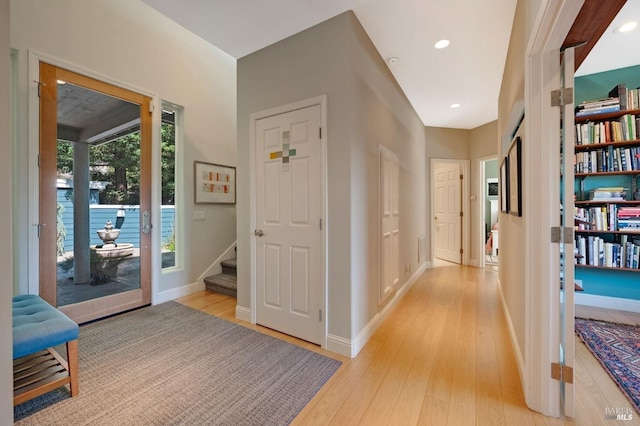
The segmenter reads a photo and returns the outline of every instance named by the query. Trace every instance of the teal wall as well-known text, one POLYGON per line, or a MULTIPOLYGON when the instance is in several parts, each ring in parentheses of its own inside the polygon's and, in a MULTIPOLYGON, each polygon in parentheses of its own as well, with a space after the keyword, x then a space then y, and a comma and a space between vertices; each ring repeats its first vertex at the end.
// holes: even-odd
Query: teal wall
POLYGON ((598 99, 607 97, 610 90, 620 83, 625 83, 627 88, 636 88, 640 87, 640 65, 636 65, 630 67, 599 73, 587 75, 575 78, 575 104, 577 105, 584 101, 598 99))
MULTIPOLYGON (((640 270, 637 272, 614 270, 579 268, 575 268, 575 278, 582 281, 584 293, 597 295, 640 300, 640 270)), ((624 83, 629 88, 635 88, 640 87, 640 65, 619 69, 575 78, 575 103, 579 105, 582 101, 607 97, 609 91, 619 83, 624 83)), ((612 177, 585 177, 584 182, 584 190, 600 187, 622 186, 631 189, 631 176, 614 176, 612 177)), ((576 192, 579 186, 576 182, 576 192)))

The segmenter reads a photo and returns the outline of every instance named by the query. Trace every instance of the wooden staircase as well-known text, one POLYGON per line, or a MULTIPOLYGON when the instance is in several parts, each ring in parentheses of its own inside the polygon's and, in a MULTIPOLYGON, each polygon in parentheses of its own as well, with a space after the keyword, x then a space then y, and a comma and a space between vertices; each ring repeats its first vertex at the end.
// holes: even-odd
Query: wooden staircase
POLYGON ((234 297, 237 297, 237 258, 225 260, 221 261, 222 271, 220 274, 212 275, 204 278, 204 282, 208 291, 210 291, 234 297))

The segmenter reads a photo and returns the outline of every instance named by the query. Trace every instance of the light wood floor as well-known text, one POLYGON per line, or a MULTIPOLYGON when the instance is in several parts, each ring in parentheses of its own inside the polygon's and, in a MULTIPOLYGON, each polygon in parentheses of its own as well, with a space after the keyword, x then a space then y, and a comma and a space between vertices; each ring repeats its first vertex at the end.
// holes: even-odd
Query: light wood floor
MULTIPOLYGON (((323 350, 316 346, 266 328, 235 320, 235 299, 204 291, 181 298, 178 302, 282 339, 342 361, 341 367, 295 419, 294 424, 341 425, 565 425, 607 425, 613 422, 605 419, 605 407, 631 407, 628 402, 597 362, 578 339, 576 364, 577 416, 576 420, 548 418, 530 410, 526 406, 502 311, 497 296, 495 271, 457 266, 428 269, 390 313, 355 359, 350 359, 323 350)), ((624 315, 611 311, 605 314, 619 321, 624 315)))

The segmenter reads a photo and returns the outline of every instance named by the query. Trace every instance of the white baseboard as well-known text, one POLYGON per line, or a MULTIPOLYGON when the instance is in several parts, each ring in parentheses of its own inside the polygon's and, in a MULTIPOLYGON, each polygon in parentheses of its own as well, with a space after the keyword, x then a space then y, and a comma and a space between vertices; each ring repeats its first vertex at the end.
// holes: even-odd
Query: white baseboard
POLYGON ((329 334, 327 335, 326 350, 348 357, 353 358, 355 355, 352 354, 352 346, 350 340, 342 337, 329 334))
POLYGON ((516 362, 520 378, 523 388, 526 387, 525 372, 525 365, 524 358, 522 354, 511 318, 504 295, 502 290, 499 276, 496 280, 498 287, 498 294, 499 294, 504 316, 507 323, 511 345, 516 359, 516 362))
POLYGON ((205 289, 205 285, 201 282, 195 282, 180 287, 174 288, 160 292, 153 298, 152 303, 154 305, 162 303, 176 299, 205 289))
POLYGON ((391 308, 395 306, 404 295, 405 295, 427 268, 428 262, 421 265, 415 272, 396 292, 390 301, 371 319, 354 340, 350 344, 350 357, 354 358, 360 351, 368 341, 386 317, 391 308))
POLYGON ((251 323, 251 309, 249 308, 238 305, 236 305, 235 315, 236 319, 238 319, 246 322, 251 323))
POLYGON ((424 265, 425 265, 425 269, 433 269, 433 266, 431 261, 426 261, 424 265))
POLYGON ((580 305, 604 308, 613 309, 631 312, 640 313, 640 300, 613 297, 597 295, 587 294, 580 292, 576 292, 574 302, 576 305, 580 305))

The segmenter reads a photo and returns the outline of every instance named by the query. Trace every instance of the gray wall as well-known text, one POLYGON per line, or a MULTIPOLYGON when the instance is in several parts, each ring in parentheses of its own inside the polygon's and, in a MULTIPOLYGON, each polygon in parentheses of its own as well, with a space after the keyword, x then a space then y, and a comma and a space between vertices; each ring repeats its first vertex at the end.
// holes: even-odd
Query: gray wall
MULTIPOLYGON (((406 264, 413 272, 419 268, 417 253, 418 236, 424 234, 425 194, 424 133, 422 124, 388 69, 352 12, 348 12, 238 60, 238 250, 239 274, 238 305, 250 307, 249 245, 250 237, 249 186, 249 117, 252 113, 320 95, 327 95, 328 187, 328 334, 350 339, 355 338, 379 310, 377 302, 378 276, 377 246, 378 224, 378 144, 385 145, 400 157, 400 205, 401 271, 406 264)), ((402 273, 402 281, 409 277, 402 273)))
MULTIPOLYGON (((13 242, 11 236, 12 227, 7 225, 12 223, 11 204, 4 202, 0 207, 0 222, 5 224, 5 232, 9 233, 0 251, 0 268, 3 272, 0 282, 0 419, 13 419, 12 388, 12 335, 11 300, 13 285, 12 246, 13 242)), ((9 0, 0 0, 0 144, 0 180, 4 183, 0 188, 0 197, 4 200, 11 200, 12 192, 12 141, 10 129, 11 122, 10 97, 10 41, 9 0)))

